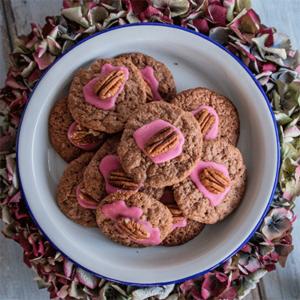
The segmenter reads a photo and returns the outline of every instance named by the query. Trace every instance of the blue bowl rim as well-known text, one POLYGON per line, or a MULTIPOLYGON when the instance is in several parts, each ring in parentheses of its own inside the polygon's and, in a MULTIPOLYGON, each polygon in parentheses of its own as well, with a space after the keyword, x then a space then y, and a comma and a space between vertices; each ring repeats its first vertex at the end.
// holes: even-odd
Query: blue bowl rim
POLYGON ((190 29, 175 25, 158 23, 136 23, 132 24, 127 24, 115 27, 109 28, 103 31, 94 34, 82 40, 69 49, 55 60, 43 74, 33 89, 26 104, 20 121, 17 137, 16 157, 17 169, 17 173, 20 185, 21 192, 29 212, 35 223, 44 236, 57 251, 77 266, 96 276, 107 280, 126 285, 131 285, 143 287, 156 286, 181 283, 188 280, 198 277, 217 268, 238 252, 252 237, 259 227, 268 211, 275 193, 277 185, 280 165, 280 140, 276 120, 268 98, 258 81, 247 66, 237 57, 223 46, 209 37, 190 29), (28 105, 35 90, 43 78, 52 67, 63 57, 75 48, 88 40, 100 35, 116 30, 121 30, 128 27, 135 27, 138 26, 157 26, 168 27, 184 31, 202 38, 214 44, 224 51, 236 60, 245 70, 248 73, 259 89, 264 97, 272 117, 277 141, 277 162, 276 175, 273 187, 268 204, 264 212, 256 226, 246 239, 242 242, 240 246, 224 259, 222 261, 208 269, 191 276, 172 281, 157 283, 142 284, 122 281, 107 277, 92 271, 79 264, 59 249, 49 238, 37 222, 30 208, 23 189, 21 178, 19 172, 19 141, 23 119, 28 105))

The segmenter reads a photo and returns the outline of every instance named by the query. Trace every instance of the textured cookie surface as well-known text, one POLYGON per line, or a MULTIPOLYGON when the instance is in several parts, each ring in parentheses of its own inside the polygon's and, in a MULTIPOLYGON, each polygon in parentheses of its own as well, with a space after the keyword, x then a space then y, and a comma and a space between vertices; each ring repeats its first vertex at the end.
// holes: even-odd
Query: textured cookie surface
POLYGON ((85 151, 73 145, 68 138, 67 134, 70 126, 74 121, 68 109, 67 104, 67 96, 58 101, 50 112, 48 124, 49 130, 49 138, 51 143, 53 147, 60 156, 68 163, 78 157, 85 152, 85 151))
POLYGON ((142 69, 147 66, 152 67, 154 72, 154 76, 157 80, 159 84, 158 87, 158 91, 161 96, 165 101, 170 102, 176 95, 176 86, 174 81, 173 76, 168 68, 164 64, 145 54, 139 53, 129 53, 118 56, 123 57, 131 61, 138 69, 142 69))
POLYGON ((137 243, 128 238, 125 234, 121 233, 115 226, 115 221, 105 216, 102 211, 103 206, 107 204, 111 204, 118 201, 123 200, 127 207, 137 207, 142 209, 143 213, 140 218, 141 220, 149 222, 152 228, 158 228, 160 231, 160 238, 163 240, 168 234, 171 230, 172 226, 172 216, 168 209, 164 205, 158 201, 142 193, 132 192, 134 191, 122 192, 118 191, 106 197, 100 204, 97 209, 96 214, 97 223, 100 228, 104 234, 118 244, 130 247, 141 248, 150 246, 154 246, 151 244, 137 243))
POLYGON ((188 177, 180 183, 173 186, 174 197, 177 204, 181 211, 189 218, 202 223, 213 224, 225 218, 236 209, 243 197, 246 187, 247 176, 246 167, 243 161, 242 155, 238 149, 228 143, 223 139, 203 141, 203 154, 201 160, 213 162, 225 165, 228 170, 231 182, 231 187, 228 193, 219 204, 215 206, 211 206, 209 198, 204 197, 190 177, 188 177))
POLYGON ((187 219, 187 225, 184 227, 178 227, 174 229, 171 233, 169 233, 162 243, 163 246, 177 246, 182 245, 188 242, 193 239, 201 233, 205 226, 205 224, 194 221, 190 219, 187 219))
MULTIPOLYGON (((109 155, 113 155, 117 156, 117 148, 120 142, 121 136, 117 135, 107 140, 97 152, 90 162, 86 169, 84 173, 84 184, 86 193, 99 202, 108 195, 106 191, 106 187, 104 178, 99 169, 100 162, 105 156, 109 155)), ((142 186, 139 190, 139 192, 142 192, 157 200, 159 200, 164 192, 164 188, 157 188, 142 186)))
POLYGON ((143 80, 139 71, 131 62, 123 58, 118 59, 98 59, 88 70, 80 70, 74 78, 70 88, 68 99, 68 107, 74 119, 79 123, 89 128, 110 133, 114 133, 123 130, 125 124, 130 114, 138 107, 146 102, 146 94, 143 80), (83 87, 91 81, 91 80, 100 76, 101 70, 105 64, 109 64, 114 67, 119 66, 125 66, 129 72, 129 77, 124 86, 123 90, 116 98, 114 107, 108 110, 104 110, 97 108, 93 105, 86 103, 83 92, 83 87))
POLYGON ((200 88, 191 89, 183 91, 176 96, 170 103, 175 105, 186 111, 193 111, 198 109, 201 105, 210 106, 214 108, 218 115, 219 119, 219 129, 218 133, 217 138, 223 138, 232 145, 236 146, 238 141, 240 129, 239 119, 237 110, 229 99, 224 96, 218 94, 208 89, 198 87, 200 88))
POLYGON ((78 185, 83 179, 83 172, 95 153, 90 152, 82 155, 70 163, 65 170, 57 188, 56 197, 57 202, 60 208, 67 217, 73 221, 81 225, 89 227, 95 227, 97 226, 96 222, 95 211, 83 207, 79 205, 76 196, 76 189, 78 185))
POLYGON ((202 149, 202 139, 200 126, 195 118, 189 113, 184 111, 177 107, 163 101, 159 101, 146 104, 142 106, 129 118, 122 136, 121 142, 118 149, 119 160, 125 172, 137 182, 154 187, 162 187, 172 185, 181 181, 189 175, 197 164, 201 157, 202 149), (185 139, 182 149, 182 153, 178 157, 162 163, 153 163, 151 159, 147 156, 144 153, 137 145, 133 135, 135 131, 144 125, 148 124, 159 119, 165 121, 180 129, 185 139))

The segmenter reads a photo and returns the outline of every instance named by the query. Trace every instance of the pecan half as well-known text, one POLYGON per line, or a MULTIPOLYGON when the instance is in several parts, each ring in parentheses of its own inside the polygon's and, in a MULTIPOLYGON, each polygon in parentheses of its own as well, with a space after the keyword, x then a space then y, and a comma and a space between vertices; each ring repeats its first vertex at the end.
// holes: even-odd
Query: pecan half
POLYGON ((122 70, 114 70, 101 77, 94 86, 93 91, 98 95, 101 100, 104 100, 116 95, 119 89, 125 80, 126 75, 124 71, 122 70))
POLYGON ((147 141, 144 147, 145 152, 146 152, 149 157, 155 157, 167 152, 172 149, 176 146, 179 140, 179 135, 174 129, 172 126, 168 126, 159 131, 152 137, 147 141))
POLYGON ((117 221, 118 228, 119 227, 123 232, 125 234, 132 239, 136 241, 142 241, 146 239, 150 238, 150 232, 142 225, 128 218, 123 218, 117 221))
POLYGON ((135 183, 132 178, 128 177, 122 170, 117 170, 110 172, 110 173, 107 178, 109 184, 110 184, 116 187, 126 190, 137 190, 139 187, 139 183, 135 183))
POLYGON ((173 203, 169 204, 168 202, 167 204, 164 204, 167 206, 171 213, 173 218, 173 224, 177 223, 182 222, 185 218, 183 214, 178 207, 177 204, 173 203))
POLYGON ((200 175, 200 180, 206 189, 215 194, 220 194, 224 192, 225 192, 225 187, 229 187, 230 186, 230 182, 228 178, 220 171, 212 167, 210 167, 203 170, 200 175))
POLYGON ((195 115, 195 117, 198 121, 200 125, 201 130, 203 137, 204 138, 209 132, 213 127, 216 121, 216 117, 214 115, 210 115, 210 114, 207 108, 203 109, 195 115))
POLYGON ((147 81, 144 80, 145 87, 147 99, 148 103, 149 102, 153 101, 154 97, 152 90, 150 86, 147 82, 147 81))
POLYGON ((79 193, 78 196, 83 200, 86 202, 90 203, 91 204, 98 204, 98 202, 93 198, 87 194, 85 189, 84 188, 84 184, 82 181, 80 184, 80 188, 81 188, 79 193))
POLYGON ((88 129, 85 127, 79 124, 75 126, 75 130, 76 130, 70 137, 74 144, 81 146, 84 145, 88 145, 90 144, 99 142, 101 132, 93 130, 94 129, 88 129))

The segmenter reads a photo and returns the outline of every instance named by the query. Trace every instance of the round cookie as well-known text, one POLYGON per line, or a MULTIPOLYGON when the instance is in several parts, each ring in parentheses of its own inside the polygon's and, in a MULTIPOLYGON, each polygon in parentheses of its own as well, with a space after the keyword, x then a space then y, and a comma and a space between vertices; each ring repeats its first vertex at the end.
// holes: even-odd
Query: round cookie
POLYGON ((170 102, 176 95, 176 87, 173 76, 168 68, 164 64, 145 54, 139 53, 129 53, 118 56, 129 60, 139 69, 143 69, 147 66, 153 68, 153 72, 154 76, 158 82, 158 91, 160 95, 165 101, 170 102))
POLYGON ((91 67, 86 70, 80 70, 74 78, 70 88, 68 99, 68 107, 74 119, 79 123, 89 128, 110 133, 114 133, 123 130, 125 124, 130 114, 138 107, 146 102, 146 95, 144 82, 140 73, 136 67, 129 61, 123 58, 117 59, 116 58, 110 59, 98 59, 91 67), (123 89, 121 93, 119 93, 115 100, 115 106, 108 110, 100 109, 86 102, 83 92, 83 87, 88 84, 91 80, 100 76, 101 70, 105 64, 109 64, 114 67, 123 66, 127 68, 129 72, 129 77, 126 81, 123 89))
MULTIPOLYGON (((108 155, 112 155, 117 156, 117 148, 120 142, 121 136, 117 135, 109 139, 105 142, 97 152, 90 162, 86 169, 84 173, 84 185, 86 193, 94 199, 99 202, 108 195, 106 191, 106 184, 104 178, 99 169, 99 166, 103 158, 108 155)), ((154 199, 159 200, 163 194, 164 190, 163 188, 157 188, 142 186, 138 191, 146 194, 154 199)))
POLYGON ((242 155, 238 149, 228 143, 223 139, 218 139, 216 140, 208 140, 203 142, 203 153, 201 161, 208 162, 212 162, 223 165, 227 168, 231 182, 231 186, 229 191, 218 205, 212 207, 210 200, 203 195, 192 180, 190 176, 183 181, 173 186, 174 197, 177 204, 181 211, 189 218, 198 222, 209 224, 213 224, 223 219, 233 212, 237 207, 242 199, 246 188, 247 176, 246 167, 243 161, 242 155))
MULTIPOLYGON (((114 213, 118 221, 129 216, 128 208, 130 208, 141 212, 141 215, 135 220, 145 225, 142 221, 147 221, 150 225, 150 227, 156 232, 151 233, 151 237, 157 234, 156 244, 158 243, 165 239, 165 238, 171 230, 172 226, 172 216, 169 210, 161 203, 145 194, 131 191, 122 192, 118 191, 108 196, 101 202, 96 211, 96 219, 98 225, 104 234, 118 244, 130 247, 140 248, 154 246, 154 244, 148 242, 144 243, 142 239, 139 243, 135 242, 135 237, 130 239, 127 235, 117 229, 115 225, 116 222, 111 218, 105 215, 103 211, 105 208, 112 207, 116 210, 114 213), (125 206, 125 209, 121 207, 121 205, 125 206), (119 206, 121 209, 117 210, 119 206)), ((128 219, 134 220, 133 215, 128 219)), ((111 211, 109 208, 105 211, 111 211)))
POLYGON ((95 213, 95 211, 90 209, 85 208, 79 205, 76 196, 76 189, 78 185, 82 181, 83 177, 83 172, 95 153, 91 152, 83 154, 78 158, 74 160, 68 165, 63 174, 58 186, 56 194, 56 199, 58 204, 60 208, 67 217, 71 220, 81 225, 89 227, 97 227, 95 213))
POLYGON ((181 181, 189 175, 197 164, 201 157, 202 149, 202 139, 201 130, 199 124, 192 114, 185 112, 179 108, 163 101, 159 101, 146 104, 142 106, 133 114, 129 118, 122 136, 121 142, 118 149, 119 160, 124 170, 135 182, 139 182, 145 185, 155 187, 163 187, 177 183, 181 181), (133 136, 135 132, 143 126, 157 120, 161 120, 170 124, 180 130, 184 138, 184 143, 182 147, 182 151, 180 155, 170 160, 159 163, 154 163, 151 158, 147 156, 137 144, 133 136))
POLYGON ((53 147, 60 156, 68 163, 75 159, 85 152, 84 150, 72 144, 68 138, 67 134, 70 126, 74 121, 68 109, 67 104, 67 96, 58 101, 50 112, 48 124, 49 132, 49 136, 50 142, 53 147))
POLYGON ((219 128, 217 138, 224 138, 226 141, 236 147, 238 141, 240 130, 240 124, 237 110, 230 100, 224 96, 218 94, 206 88, 197 87, 199 88, 186 90, 179 93, 170 103, 175 105, 186 111, 190 111, 189 112, 197 110, 201 105, 209 106, 213 107, 217 113, 219 118, 219 128))

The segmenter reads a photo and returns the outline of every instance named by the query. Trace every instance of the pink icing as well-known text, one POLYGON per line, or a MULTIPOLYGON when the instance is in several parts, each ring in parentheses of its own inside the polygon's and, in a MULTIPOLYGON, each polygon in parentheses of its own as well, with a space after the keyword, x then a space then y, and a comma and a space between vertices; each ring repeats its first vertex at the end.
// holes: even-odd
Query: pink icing
POLYGON ((215 139, 217 136, 218 132, 219 120, 218 115, 214 108, 213 108, 210 106, 203 106, 205 105, 201 106, 196 110, 190 112, 195 116, 200 110, 207 108, 210 114, 215 115, 216 121, 214 125, 210 131, 209 132, 204 139, 205 140, 210 138, 211 139, 215 139))
POLYGON ((125 84, 129 77, 129 72, 127 68, 123 66, 120 66, 114 67, 109 64, 105 64, 102 68, 101 71, 100 76, 91 80, 88 84, 83 87, 83 92, 86 102, 96 107, 104 110, 108 110, 114 107, 115 105, 115 100, 117 96, 121 93, 125 84), (108 73, 115 70, 123 70, 125 73, 125 79, 123 83, 119 89, 116 95, 114 95, 114 96, 104 100, 100 100, 98 95, 93 91, 94 86, 99 79, 108 73))
POLYGON ((160 163, 168 161, 181 155, 182 151, 182 147, 185 141, 185 139, 183 135, 180 130, 171 124, 165 121, 161 120, 156 120, 146 125, 145 125, 138 129, 134 132, 133 136, 139 148, 149 157, 144 150, 144 147, 147 141, 153 136, 160 130, 168 126, 172 126, 174 129, 179 135, 180 136, 179 141, 175 147, 167 152, 160 155, 156 157, 150 157, 153 162, 156 163, 160 163))
POLYGON ((101 145, 102 141, 102 139, 99 139, 99 142, 86 145, 78 145, 73 142, 71 138, 72 134, 76 131, 75 128, 78 124, 76 121, 72 123, 68 131, 68 138, 73 145, 86 151, 90 151, 95 149, 96 148, 101 145))
POLYGON ((223 164, 219 164, 212 162, 205 162, 200 160, 197 166, 196 167, 189 176, 190 176, 191 180, 195 183, 200 192, 204 195, 204 197, 208 198, 210 201, 211 206, 217 206, 222 200, 226 195, 229 192, 231 185, 230 177, 227 169, 223 164), (212 193, 205 188, 202 184, 200 180, 199 176, 203 169, 208 168, 212 167, 220 171, 228 178, 230 182, 230 186, 229 187, 225 187, 225 192, 221 194, 216 194, 212 193))
MULTIPOLYGON (((128 237, 131 240, 137 243, 150 244, 156 245, 161 243, 162 241, 160 238, 160 232, 159 228, 152 228, 151 224, 147 221, 139 220, 143 213, 142 209, 137 207, 131 206, 133 207, 128 207, 123 200, 119 200, 121 201, 114 202, 110 204, 106 204, 102 207, 102 211, 105 216, 111 219, 116 222, 121 218, 128 218, 144 226, 150 233, 150 238, 146 239, 142 241, 136 241, 128 237)), ((121 229, 115 224, 116 228, 123 233, 121 229)))
MULTIPOLYGON (((171 189, 167 187, 164 191, 164 193, 161 199, 160 200, 162 203, 167 204, 171 203, 175 203, 174 196, 173 198, 173 193, 171 189)), ((180 227, 185 227, 187 224, 187 220, 186 216, 183 216, 186 218, 182 221, 177 223, 174 223, 172 226, 171 233, 175 228, 180 227)))
POLYGON ((147 66, 143 69, 139 69, 139 70, 141 73, 142 77, 149 85, 152 91, 153 95, 153 101, 159 101, 163 100, 158 91, 159 84, 157 80, 154 75, 154 71, 152 67, 148 66, 147 66))
MULTIPOLYGON (((106 186, 106 192, 109 194, 113 193, 117 191, 124 191, 124 190, 117 187, 115 187, 108 183, 107 178, 110 173, 111 172, 117 170, 121 170, 122 168, 121 164, 119 163, 118 156, 110 155, 106 155, 101 161, 99 167, 99 169, 105 180, 106 186)), ((140 186, 136 191, 135 189, 136 193, 142 185, 141 183, 140 186)))
POLYGON ((95 204, 89 203, 85 201, 81 198, 80 199, 79 194, 81 190, 80 185, 78 185, 76 189, 76 197, 78 202, 82 207, 90 209, 95 209, 93 210, 97 209, 98 205, 99 204, 95 204))

